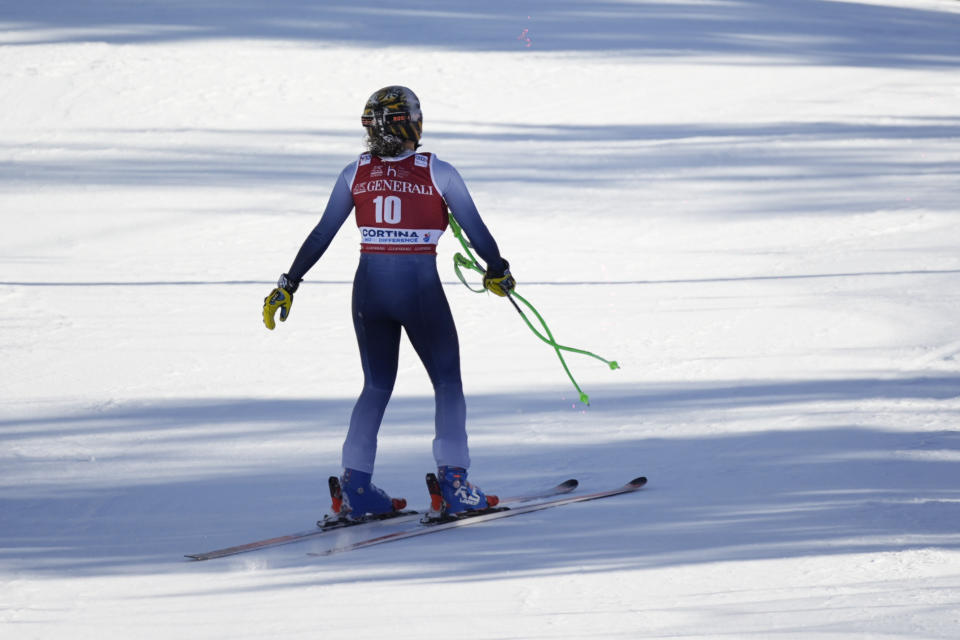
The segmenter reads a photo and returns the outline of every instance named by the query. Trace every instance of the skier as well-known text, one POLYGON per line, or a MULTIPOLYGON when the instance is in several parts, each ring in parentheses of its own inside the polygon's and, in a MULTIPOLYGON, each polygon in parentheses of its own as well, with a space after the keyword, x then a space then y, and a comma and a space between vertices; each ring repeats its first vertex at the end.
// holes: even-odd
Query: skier
POLYGON ((375 92, 367 102, 360 121, 366 130, 368 151, 342 169, 320 220, 304 241, 291 266, 264 301, 263 320, 269 330, 275 327, 274 316, 279 309, 281 322, 289 316, 294 294, 307 271, 319 260, 353 208, 361 235, 360 258, 352 290, 352 313, 364 377, 364 387, 354 407, 342 452, 342 505, 334 499, 334 515, 356 518, 394 513, 406 507, 405 499, 391 497, 371 483, 380 425, 396 379, 402 327, 427 370, 435 392, 435 436, 433 444, 445 513, 452 514, 494 506, 499 500, 466 480, 469 458, 457 330, 436 269, 436 245, 448 222, 448 206, 487 266, 483 287, 499 296, 506 296, 516 285, 494 239, 484 224, 461 176, 453 166, 428 153, 417 152, 422 131, 422 114, 418 97, 407 87, 389 86, 375 92))

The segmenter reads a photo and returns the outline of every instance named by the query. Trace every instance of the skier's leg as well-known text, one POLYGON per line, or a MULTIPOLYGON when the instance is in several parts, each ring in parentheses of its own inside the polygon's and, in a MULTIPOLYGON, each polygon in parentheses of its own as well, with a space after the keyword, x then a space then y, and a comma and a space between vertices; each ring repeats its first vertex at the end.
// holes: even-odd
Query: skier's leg
POLYGON ((362 261, 354 285, 352 308, 354 324, 364 376, 364 386, 352 412, 349 429, 342 450, 342 463, 344 468, 372 474, 377 450, 377 436, 387 404, 391 396, 397 373, 401 324, 378 310, 376 297, 369 294, 362 261))
POLYGON ((433 447, 445 512, 451 514, 474 509, 483 509, 498 504, 498 497, 485 493, 466 479, 470 463, 468 442, 465 424, 466 412, 460 371, 459 344, 453 318, 439 282, 429 295, 421 294, 422 305, 419 322, 405 323, 404 327, 429 374, 435 390, 436 408, 435 426, 436 432, 433 447))
POLYGON ((451 312, 434 266, 431 273, 424 273, 422 278, 428 282, 420 287, 414 313, 405 319, 404 327, 410 340, 427 371, 435 390, 435 438, 433 444, 433 453, 438 466, 451 466, 467 469, 470 464, 466 426, 466 410, 461 378, 458 336, 451 312))

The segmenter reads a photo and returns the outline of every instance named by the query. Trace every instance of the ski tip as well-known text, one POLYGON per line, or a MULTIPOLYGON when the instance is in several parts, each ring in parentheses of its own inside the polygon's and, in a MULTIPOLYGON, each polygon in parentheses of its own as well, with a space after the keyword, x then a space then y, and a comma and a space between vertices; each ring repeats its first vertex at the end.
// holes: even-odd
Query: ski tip
POLYGON ((647 483, 647 479, 645 476, 641 476, 634 479, 627 483, 629 487, 635 488, 639 488, 643 486, 647 483))

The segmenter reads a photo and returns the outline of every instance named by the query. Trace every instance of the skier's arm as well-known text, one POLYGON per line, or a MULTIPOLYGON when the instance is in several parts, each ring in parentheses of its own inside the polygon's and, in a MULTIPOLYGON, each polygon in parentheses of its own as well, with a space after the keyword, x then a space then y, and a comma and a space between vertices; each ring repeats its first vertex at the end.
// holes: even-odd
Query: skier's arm
POLYGON ((434 158, 431 166, 434 180, 457 222, 466 233, 473 248, 486 264, 489 271, 501 273, 507 268, 506 262, 501 256, 496 242, 484 223, 474 202, 459 172, 449 163, 434 158))
POLYGON ((347 166, 340 174, 335 184, 320 220, 304 241, 289 270, 286 274, 289 280, 299 283, 303 277, 315 264, 327 249, 336 234, 349 215, 354 206, 350 184, 356 172, 356 161, 347 166))
POLYGON ((271 330, 275 328, 275 313, 280 310, 280 321, 285 321, 289 315, 292 306, 293 296, 303 277, 324 253, 354 206, 351 191, 351 183, 356 171, 356 161, 343 170, 335 183, 325 210, 319 222, 304 241, 288 273, 282 274, 275 289, 264 299, 263 320, 267 328, 271 330))

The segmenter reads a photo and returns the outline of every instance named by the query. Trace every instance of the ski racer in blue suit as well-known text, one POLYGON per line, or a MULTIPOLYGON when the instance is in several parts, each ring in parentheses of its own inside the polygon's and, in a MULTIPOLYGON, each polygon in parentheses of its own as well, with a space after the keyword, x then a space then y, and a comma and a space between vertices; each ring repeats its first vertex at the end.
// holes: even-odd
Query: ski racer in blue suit
POLYGON ((405 330, 434 387, 436 408, 433 453, 438 469, 444 511, 449 514, 494 506, 498 500, 466 480, 470 463, 466 427, 466 411, 460 371, 459 343, 456 328, 436 267, 436 244, 448 223, 448 207, 487 266, 483 285, 497 295, 506 296, 516 285, 461 176, 453 166, 428 153, 416 152, 422 131, 422 114, 418 98, 407 87, 389 86, 374 93, 367 102, 362 116, 369 151, 343 169, 336 181, 320 221, 308 235, 293 262, 264 303, 264 323, 273 330, 275 313, 279 310, 281 322, 287 319, 298 284, 324 253, 353 209, 361 235, 361 253, 352 291, 352 313, 365 383, 353 410, 342 452, 342 504, 335 496, 333 510, 338 517, 359 518, 389 514, 405 508, 406 500, 391 497, 371 483, 377 448, 377 435, 396 380, 401 329, 405 330))

